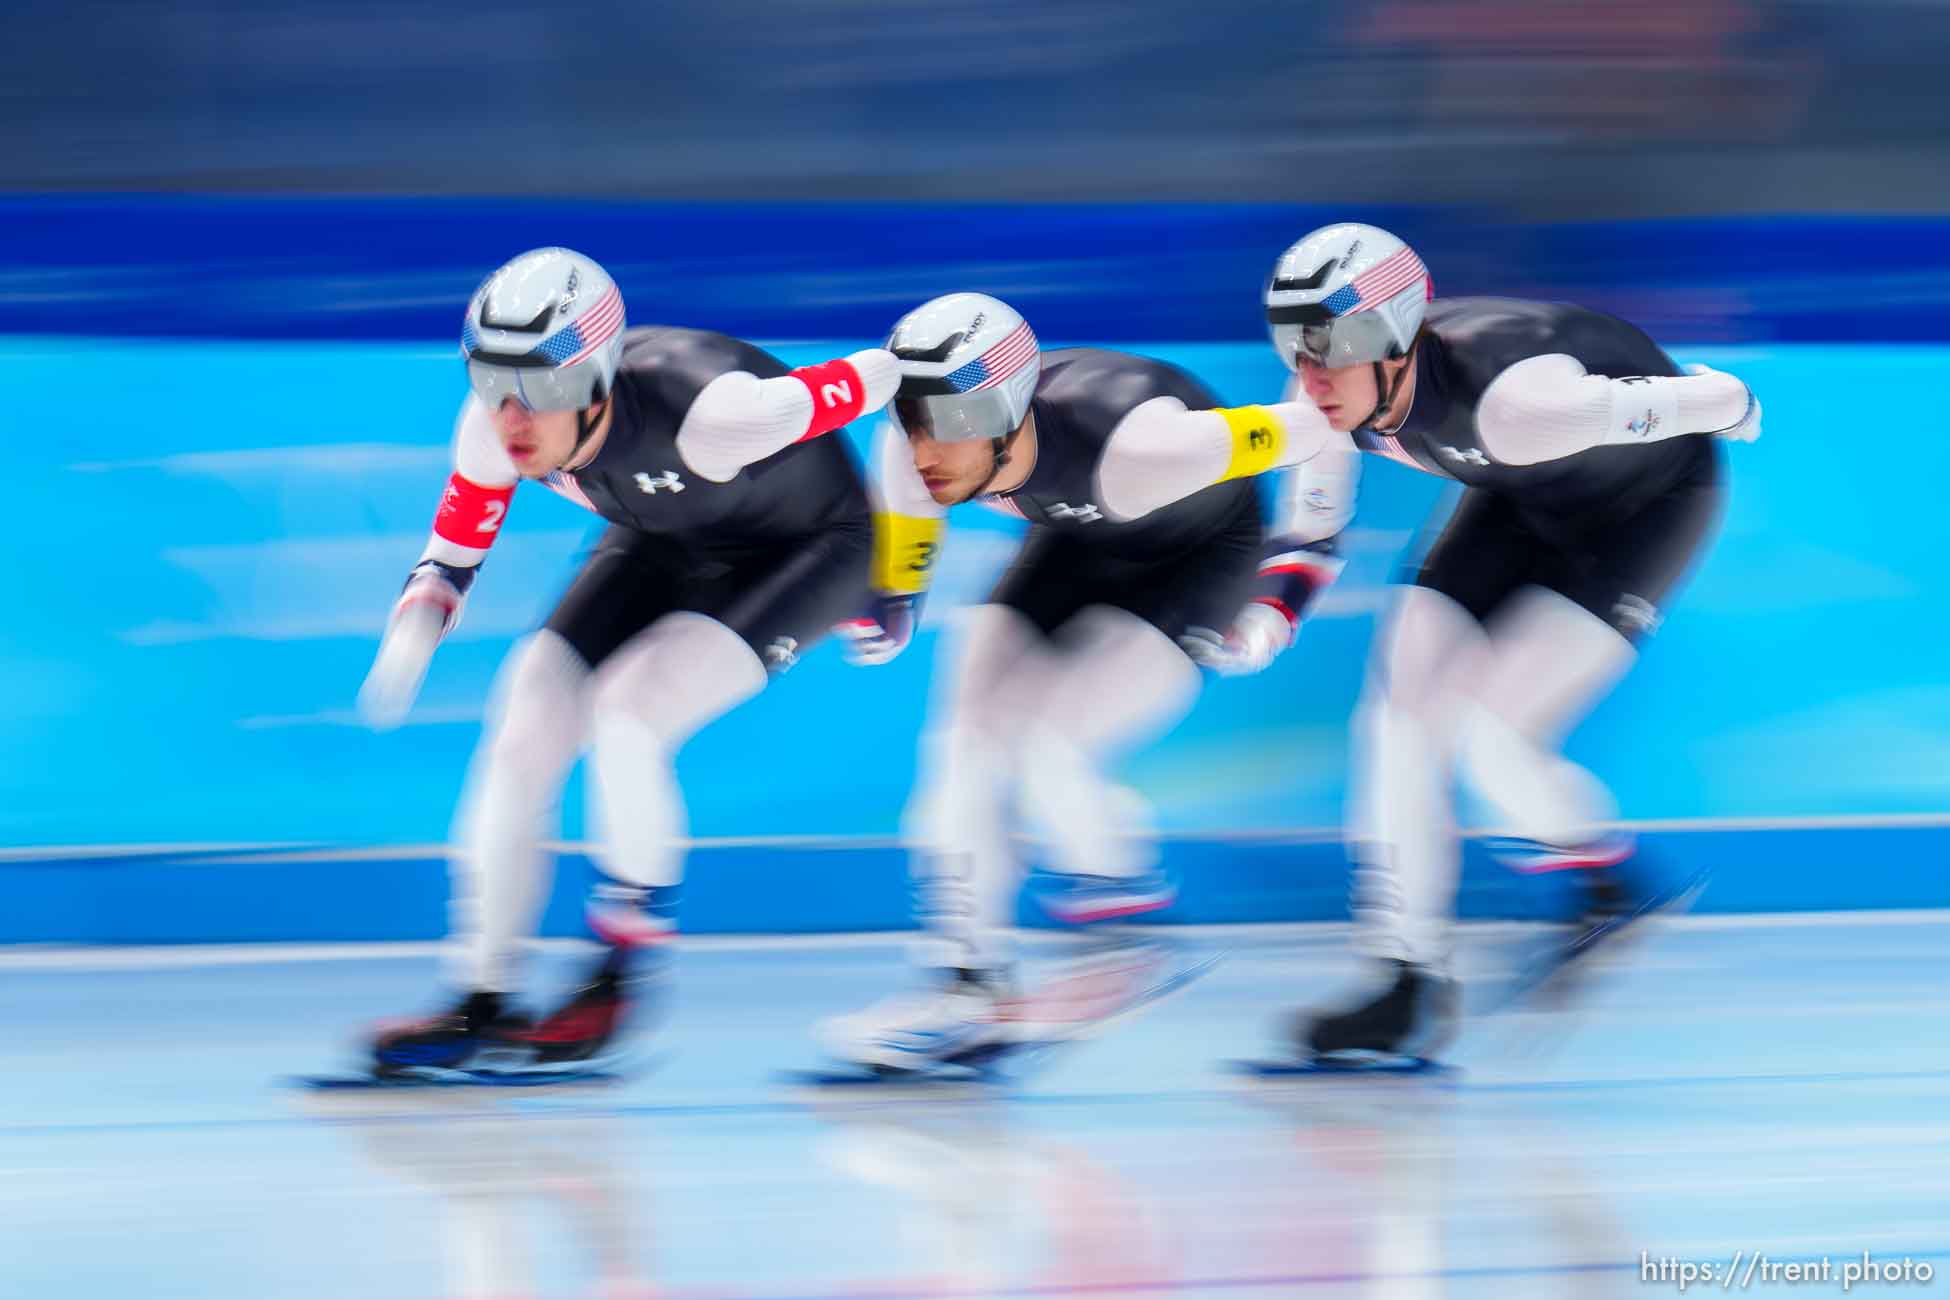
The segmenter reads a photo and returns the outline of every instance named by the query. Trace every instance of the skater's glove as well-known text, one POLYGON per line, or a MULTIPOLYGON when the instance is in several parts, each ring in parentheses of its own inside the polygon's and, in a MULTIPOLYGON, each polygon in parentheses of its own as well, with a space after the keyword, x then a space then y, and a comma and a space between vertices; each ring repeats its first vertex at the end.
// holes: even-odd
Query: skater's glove
POLYGON ((1256 600, 1246 604, 1236 617, 1232 628, 1222 640, 1188 640, 1185 645, 1195 661, 1223 675, 1238 676, 1255 674, 1267 668, 1294 640, 1294 630, 1286 615, 1269 604, 1256 600))
MULTIPOLYGON (((1757 440, 1761 432, 1762 408, 1757 396, 1748 387, 1746 408, 1740 420, 1727 428, 1710 431, 1713 436, 1735 441, 1750 442, 1757 440)), ((1702 365, 1695 364, 1685 367, 1689 375, 1701 376, 1724 373, 1702 365)), ((1727 378, 1736 378, 1728 374, 1727 378)))
POLYGON ((916 619, 919 597, 912 594, 877 593, 861 616, 842 623, 836 629, 844 639, 847 658, 854 664, 862 666, 884 664, 899 655, 911 639, 916 619))
POLYGON ((376 730, 389 730, 401 724, 413 703, 439 641, 459 620, 473 570, 458 570, 428 560, 414 569, 393 609, 378 652, 359 693, 357 707, 361 719, 376 730))

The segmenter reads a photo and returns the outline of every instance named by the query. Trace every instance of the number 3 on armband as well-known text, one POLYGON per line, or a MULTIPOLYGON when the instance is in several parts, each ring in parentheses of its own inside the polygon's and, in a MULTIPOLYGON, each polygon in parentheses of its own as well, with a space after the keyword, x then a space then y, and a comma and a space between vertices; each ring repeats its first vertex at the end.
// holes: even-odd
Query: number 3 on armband
POLYGON ((932 542, 918 542, 913 544, 916 555, 908 567, 913 571, 919 573, 927 572, 933 565, 937 544, 932 542))

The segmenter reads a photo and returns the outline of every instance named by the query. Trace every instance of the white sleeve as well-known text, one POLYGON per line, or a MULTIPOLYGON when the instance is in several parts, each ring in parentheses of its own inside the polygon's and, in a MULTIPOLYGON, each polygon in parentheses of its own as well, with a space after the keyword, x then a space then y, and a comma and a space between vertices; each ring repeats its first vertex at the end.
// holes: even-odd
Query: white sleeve
MULTIPOLYGON (((1363 456, 1351 440, 1328 445, 1315 457, 1279 474, 1273 511, 1267 530, 1268 538, 1307 545, 1334 539, 1349 526, 1354 516, 1363 456)), ((1299 375, 1292 375, 1283 390, 1282 402, 1305 401, 1299 375)))
MULTIPOLYGON (((727 482, 744 468, 777 453, 806 436, 813 427, 815 401, 805 382, 790 375, 761 379, 746 371, 731 371, 712 380, 698 394, 685 415, 675 440, 679 455, 693 472, 713 482, 727 482)), ((861 413, 877 410, 890 400, 899 381, 897 362, 889 352, 870 348, 844 358, 858 375, 865 391, 861 396, 861 413)))
POLYGON ((692 471, 713 482, 727 482, 743 468, 780 451, 797 440, 808 428, 812 412, 812 397, 804 385, 789 376, 761 380, 747 371, 734 371, 717 376, 699 392, 686 413, 675 440, 680 457, 692 471))
POLYGON ((1734 377, 1716 372, 1678 377, 1646 376, 1615 379, 1588 374, 1582 363, 1567 354, 1549 354, 1524 360, 1501 372, 1483 393, 1477 412, 1477 432, 1485 452, 1503 464, 1528 465, 1568 457, 1599 446, 1641 444, 1677 436, 1721 432, 1741 422, 1751 397, 1746 386, 1734 377))
MULTIPOLYGON (((1161 395, 1138 405, 1121 419, 1108 438, 1097 467, 1098 501, 1107 514, 1120 519, 1135 519, 1232 476, 1236 451, 1234 430, 1220 410, 1188 410, 1180 399, 1161 395)), ((1310 460, 1325 447, 1347 439, 1335 433, 1312 403, 1284 402, 1262 408, 1282 425, 1283 437, 1277 458, 1264 469, 1287 467, 1310 460)))
POLYGON ((941 519, 948 509, 936 502, 915 465, 909 441, 891 420, 882 420, 876 426, 871 451, 868 489, 872 510, 877 515, 895 515, 913 519, 941 519))
POLYGON ((1362 453, 1351 445, 1330 446, 1305 463, 1282 474, 1267 536, 1305 545, 1328 541, 1342 533, 1351 523, 1355 513, 1362 462, 1362 453))
MULTIPOLYGON (((482 487, 504 488, 516 485, 519 476, 494 427, 492 414, 470 392, 457 412, 451 444, 454 473, 482 487)), ((478 566, 487 554, 487 547, 464 547, 432 532, 420 560, 434 560, 453 567, 468 568, 478 566)))

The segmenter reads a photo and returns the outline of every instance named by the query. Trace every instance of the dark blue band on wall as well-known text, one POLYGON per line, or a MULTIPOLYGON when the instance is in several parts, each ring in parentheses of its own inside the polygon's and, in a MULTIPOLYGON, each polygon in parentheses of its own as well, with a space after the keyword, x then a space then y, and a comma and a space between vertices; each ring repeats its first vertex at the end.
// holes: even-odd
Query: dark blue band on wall
POLYGON ((521 249, 550 243, 577 247, 604 262, 623 286, 632 321, 698 324, 761 338, 876 338, 909 306, 942 292, 969 288, 997 294, 1023 309, 1044 339, 1100 342, 1242 340, 1264 335, 1259 292, 1276 253, 1306 230, 1331 220, 1360 219, 1392 228, 1418 247, 1441 294, 1489 293, 1574 300, 1628 317, 1662 340, 1926 341, 1950 338, 1950 218, 1774 217, 1525 226, 1458 209, 1194 204, 634 204, 591 201, 49 196, 0 199, 0 334, 447 340, 479 276, 521 249))
MULTIPOLYGON (((302 942, 436 939, 445 932, 445 862, 427 852, 306 852, 296 862, 266 851, 133 852, 4 863, 9 906, 0 916, 0 943, 302 942)), ((1644 837, 1648 849, 1670 873, 1711 872, 1693 910, 1712 913, 1950 907, 1950 880, 1912 865, 1939 858, 1948 828, 1940 825, 1820 827, 1787 823, 1774 827, 1667 829, 1644 837), (1846 874, 1832 868, 1843 859, 1856 865, 1846 874)), ((890 843, 706 845, 692 851, 681 925, 687 934, 848 932, 910 928, 906 852, 890 843)), ((1350 867, 1332 835, 1300 833, 1288 838, 1176 839, 1164 845, 1164 862, 1182 880, 1180 900, 1160 920, 1184 925, 1347 920, 1350 867)), ((1550 919, 1566 914, 1571 883, 1558 877, 1519 877, 1497 865, 1473 839, 1465 843, 1457 913, 1465 919, 1550 919)), ((585 937, 581 906, 595 870, 581 853, 566 854, 539 929, 544 936, 585 937)), ((1017 911, 1019 925, 1049 924, 1026 900, 1017 911)))

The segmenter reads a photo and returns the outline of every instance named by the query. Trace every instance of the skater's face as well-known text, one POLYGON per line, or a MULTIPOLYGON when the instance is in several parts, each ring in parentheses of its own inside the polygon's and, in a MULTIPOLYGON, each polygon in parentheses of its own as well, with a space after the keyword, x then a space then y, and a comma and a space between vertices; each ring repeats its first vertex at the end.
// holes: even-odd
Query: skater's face
MULTIPOLYGON (((1298 369, 1304 394, 1317 406, 1335 431, 1348 432, 1357 428, 1373 413, 1380 394, 1377 388, 1375 367, 1367 362, 1329 369, 1302 356, 1298 369)), ((1391 385, 1408 359, 1381 362, 1383 381, 1391 385)))
POLYGON ((910 426, 909 441, 916 468, 933 500, 942 505, 953 505, 968 501, 988 482, 995 469, 995 449, 990 439, 974 439, 948 442, 938 441, 926 432, 915 432, 910 426))
MULTIPOLYGON (((503 401, 494 418, 497 433, 520 477, 533 479, 543 477, 563 467, 575 453, 578 434, 578 413, 574 411, 533 411, 511 397, 503 401)), ((599 406, 590 413, 601 424, 606 411, 599 406)))

